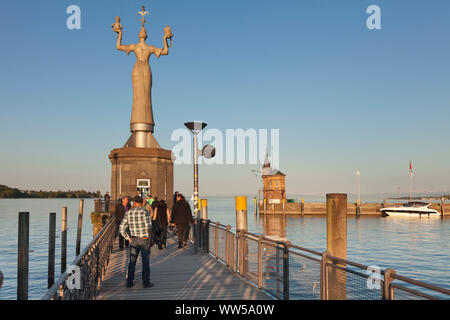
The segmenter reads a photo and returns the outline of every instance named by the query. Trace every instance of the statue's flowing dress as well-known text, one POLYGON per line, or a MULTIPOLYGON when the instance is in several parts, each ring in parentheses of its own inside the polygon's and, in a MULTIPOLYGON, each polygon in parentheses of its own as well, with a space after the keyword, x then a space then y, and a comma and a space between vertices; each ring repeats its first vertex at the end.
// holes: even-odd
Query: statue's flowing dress
POLYGON ((136 123, 145 123, 154 125, 151 97, 152 79, 152 74, 148 60, 150 55, 149 53, 145 53, 141 60, 136 53, 137 60, 132 71, 132 76, 133 98, 131 124, 136 123))

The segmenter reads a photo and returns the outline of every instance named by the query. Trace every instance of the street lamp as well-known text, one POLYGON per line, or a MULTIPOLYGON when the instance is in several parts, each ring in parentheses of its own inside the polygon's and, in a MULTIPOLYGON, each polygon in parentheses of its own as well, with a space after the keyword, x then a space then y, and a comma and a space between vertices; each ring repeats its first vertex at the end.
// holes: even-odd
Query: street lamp
POLYGON ((199 214, 198 201, 198 197, 199 193, 198 188, 198 157, 202 155, 206 158, 209 159, 215 156, 215 150, 214 146, 210 145, 204 146, 202 150, 199 149, 198 144, 198 134, 208 125, 200 121, 196 121, 194 122, 187 122, 183 124, 193 133, 193 146, 194 152, 193 156, 194 162, 194 190, 193 197, 194 209, 194 213, 197 218, 199 214))

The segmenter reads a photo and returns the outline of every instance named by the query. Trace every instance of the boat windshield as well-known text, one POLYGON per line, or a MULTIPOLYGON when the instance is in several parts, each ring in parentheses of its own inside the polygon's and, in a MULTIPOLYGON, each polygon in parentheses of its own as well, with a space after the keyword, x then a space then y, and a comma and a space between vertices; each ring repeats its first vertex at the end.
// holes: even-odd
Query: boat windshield
POLYGON ((402 205, 405 207, 420 207, 429 205, 429 203, 419 202, 409 202, 409 203, 402 205))

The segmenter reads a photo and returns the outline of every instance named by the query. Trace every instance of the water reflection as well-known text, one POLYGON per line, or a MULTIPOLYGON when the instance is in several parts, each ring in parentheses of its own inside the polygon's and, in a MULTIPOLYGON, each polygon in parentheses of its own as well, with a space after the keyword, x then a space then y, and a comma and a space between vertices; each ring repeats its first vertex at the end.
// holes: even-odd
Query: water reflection
POLYGON ((265 215, 262 217, 263 223, 263 227, 265 236, 273 240, 283 241, 287 241, 286 228, 286 216, 282 215, 265 215))

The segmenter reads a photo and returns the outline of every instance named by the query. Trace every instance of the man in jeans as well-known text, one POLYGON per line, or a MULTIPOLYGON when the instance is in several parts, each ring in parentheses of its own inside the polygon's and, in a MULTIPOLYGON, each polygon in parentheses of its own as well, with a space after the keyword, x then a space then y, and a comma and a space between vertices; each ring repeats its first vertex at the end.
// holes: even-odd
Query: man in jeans
POLYGON ((150 251, 150 238, 151 222, 149 212, 143 207, 144 199, 137 195, 133 200, 133 206, 126 214, 121 222, 119 230, 122 235, 130 244, 130 259, 128 268, 127 283, 127 287, 129 288, 133 286, 135 271, 135 266, 139 252, 141 252, 142 266, 142 279, 144 287, 147 288, 154 286, 150 281, 150 267, 149 263, 150 251))

